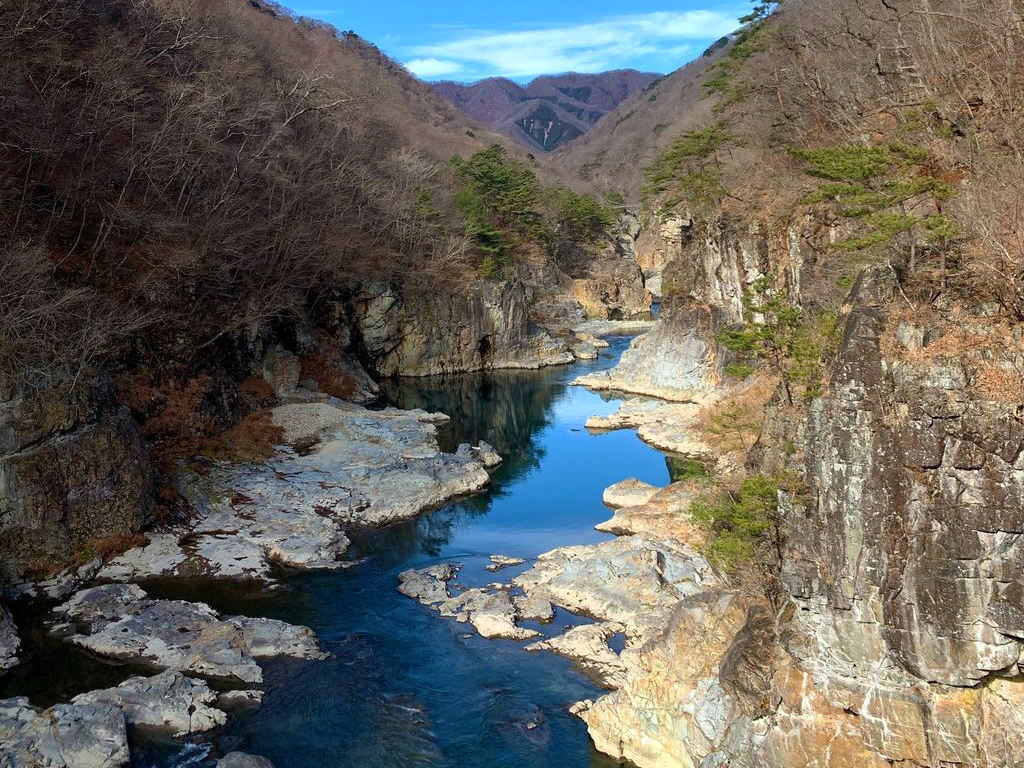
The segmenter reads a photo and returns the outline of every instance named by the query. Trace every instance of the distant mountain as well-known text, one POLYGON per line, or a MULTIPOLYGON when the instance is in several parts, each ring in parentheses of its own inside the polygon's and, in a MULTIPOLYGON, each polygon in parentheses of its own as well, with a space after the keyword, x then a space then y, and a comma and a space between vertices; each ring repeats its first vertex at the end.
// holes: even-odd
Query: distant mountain
POLYGON ((648 87, 659 79, 661 75, 630 70, 617 70, 596 74, 571 73, 540 77, 524 86, 503 78, 491 78, 469 85, 451 82, 432 83, 434 91, 474 119, 510 137, 527 148, 543 151, 551 151, 588 132, 595 123, 633 94, 648 87))

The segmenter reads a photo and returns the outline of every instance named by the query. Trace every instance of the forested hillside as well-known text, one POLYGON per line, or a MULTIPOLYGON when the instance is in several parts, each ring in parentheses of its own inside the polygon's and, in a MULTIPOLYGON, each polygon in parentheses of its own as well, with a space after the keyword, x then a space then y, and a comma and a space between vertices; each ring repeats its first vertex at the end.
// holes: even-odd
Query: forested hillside
POLYGON ((130 344, 138 355, 168 363, 193 361, 219 339, 304 313, 329 292, 367 280, 419 292, 439 287, 460 292, 471 281, 509 266, 512 249, 549 246, 539 225, 545 216, 557 221, 559 196, 543 195, 535 171, 498 148, 491 171, 519 174, 517 215, 533 228, 505 219, 492 196, 503 194, 500 177, 483 181, 475 195, 451 160, 506 141, 475 125, 359 36, 290 15, 273 4, 224 0, 199 4, 174 0, 13 0, 0 7, 5 53, 0 69, 0 221, 4 233, 0 266, 0 359, 4 372, 30 378, 60 368, 73 375, 130 344))
POLYGON ((708 217, 728 216, 770 224, 811 213, 843 234, 817 246, 847 268, 892 257, 933 297, 943 291, 965 291, 976 301, 992 300, 1018 318, 1022 310, 1022 263, 1016 255, 1022 225, 1017 202, 1022 163, 1018 8, 1012 0, 953 2, 938 0, 845 3, 828 0, 758 2, 734 41, 665 78, 646 96, 627 101, 593 132, 557 155, 581 176, 605 188, 622 185, 630 201, 656 211, 708 217))

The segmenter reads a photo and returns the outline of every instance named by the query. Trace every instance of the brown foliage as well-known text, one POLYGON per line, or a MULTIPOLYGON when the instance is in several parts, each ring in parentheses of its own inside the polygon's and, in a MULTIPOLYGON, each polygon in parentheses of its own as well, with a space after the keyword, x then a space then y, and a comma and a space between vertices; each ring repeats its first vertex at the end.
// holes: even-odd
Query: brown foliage
POLYGON ((302 359, 302 377, 313 379, 324 393, 342 400, 348 400, 355 392, 357 384, 354 378, 338 368, 333 366, 321 355, 315 355, 302 359))
POLYGON ((274 454, 275 448, 283 443, 284 429, 274 424, 271 410, 265 409, 249 414, 236 425, 213 437, 200 441, 199 452, 203 455, 216 460, 236 462, 258 462, 271 458, 274 454))
POLYGON ((199 3, 182 0, 10 0, 0 5, 0 227, 5 268, 0 274, 0 310, 5 310, 0 366, 11 373, 55 362, 71 369, 115 349, 129 335, 145 327, 150 348, 196 349, 226 334, 303 308, 334 283, 364 276, 397 281, 451 277, 466 269, 466 250, 449 211, 453 184, 447 166, 404 144, 400 104, 407 102, 422 110, 436 101, 416 102, 414 82, 368 45, 324 27, 297 22, 229 0, 199 3), (433 210, 417 205, 424 190, 432 193, 433 210), (59 344, 66 328, 78 329, 68 342, 59 344))

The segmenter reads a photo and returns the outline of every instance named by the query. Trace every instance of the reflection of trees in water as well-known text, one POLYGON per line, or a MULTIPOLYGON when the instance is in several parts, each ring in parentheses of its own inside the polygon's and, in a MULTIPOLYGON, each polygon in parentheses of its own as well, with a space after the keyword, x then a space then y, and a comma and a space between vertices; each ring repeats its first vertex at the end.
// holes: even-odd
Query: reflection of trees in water
POLYGON ((383 387, 388 403, 403 409, 420 408, 449 415, 452 422, 439 430, 442 449, 453 452, 459 443, 477 444, 482 439, 493 445, 505 460, 492 475, 491 485, 483 493, 456 501, 404 523, 383 530, 354 534, 353 538, 360 555, 376 554, 397 563, 419 553, 436 556, 451 538, 455 529, 463 522, 487 513, 494 498, 501 496, 520 479, 541 464, 546 452, 536 435, 551 422, 553 405, 568 385, 565 376, 550 372, 502 371, 386 381, 383 387))
MULTIPOLYGON (((486 373, 428 377, 387 382, 384 386, 385 395, 391 404, 406 409, 418 408, 445 413, 453 420, 441 430, 442 448, 451 452, 461 442, 476 444, 482 439, 493 445, 504 458, 506 467, 512 468, 525 462, 528 468, 536 466, 542 455, 534 440, 536 433, 550 423, 553 402, 567 389, 566 377, 548 372, 520 371, 500 371, 486 373)), ((513 476, 504 475, 495 479, 507 483, 513 476)))

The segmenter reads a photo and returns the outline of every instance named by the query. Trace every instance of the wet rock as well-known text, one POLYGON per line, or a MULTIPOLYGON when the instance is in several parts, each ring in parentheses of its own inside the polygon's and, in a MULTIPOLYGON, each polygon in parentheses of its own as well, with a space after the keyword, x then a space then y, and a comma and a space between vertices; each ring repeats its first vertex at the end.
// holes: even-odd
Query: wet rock
MULTIPOLYGON (((183 471, 179 485, 199 513, 197 522, 184 535, 156 534, 146 549, 129 551, 108 564, 99 575, 106 580, 128 581, 169 574, 270 579, 271 562, 302 569, 342 568, 339 558, 350 545, 344 529, 357 525, 384 525, 412 517, 424 509, 481 489, 490 481, 480 454, 456 456, 439 451, 436 425, 448 420, 444 415, 390 408, 376 411, 336 400, 325 402, 291 403, 273 410, 272 418, 294 441, 311 437, 315 447, 303 455, 283 447, 277 457, 260 465, 214 464, 206 476, 183 471)), ((489 450, 486 459, 492 463, 495 457, 489 450)))
POLYGON ((491 563, 484 568, 489 571, 496 572, 506 568, 520 565, 526 562, 526 559, 501 555, 491 555, 490 558, 491 563))
POLYGON ((543 622, 551 622, 554 618, 554 608, 549 601, 539 596, 524 595, 520 595, 513 598, 519 618, 526 620, 531 620, 543 622))
POLYGON ((253 755, 241 752, 233 752, 227 754, 217 762, 216 768, 274 768, 274 764, 267 758, 253 755))
POLYGON ((224 724, 226 720, 225 712, 210 705, 218 701, 218 695, 204 682, 187 677, 176 671, 169 670, 152 677, 131 677, 116 687, 78 695, 71 701, 76 704, 111 704, 123 711, 127 724, 171 731, 175 737, 207 731, 224 724))
POLYGON ((311 660, 326 658, 310 629, 274 620, 239 617, 221 618, 213 609, 202 603, 150 599, 138 586, 115 584, 83 590, 54 611, 72 624, 71 634, 65 639, 100 655, 209 677, 254 682, 262 682, 262 671, 255 659, 284 655, 311 660))
POLYGON ((218 695, 216 701, 216 707, 230 715, 236 713, 247 713, 257 710, 262 704, 264 692, 257 689, 249 690, 232 690, 223 692, 218 695))
POLYGON ((447 582, 454 578, 458 571, 460 566, 453 564, 443 564, 420 569, 413 569, 402 572, 399 576, 400 584, 398 588, 401 593, 413 598, 426 605, 434 605, 448 600, 450 596, 447 586, 447 582))
POLYGON ((457 449, 455 455, 460 458, 479 461, 485 468, 491 469, 501 464, 503 460, 494 448, 484 441, 481 441, 480 446, 474 447, 466 443, 460 444, 457 449))
POLYGON ((476 449, 477 458, 482 462, 485 468, 490 469, 496 467, 502 463, 503 459, 494 447, 481 439, 476 449))
POLYGON ((129 764, 129 754, 125 717, 119 708, 109 704, 58 704, 43 712, 31 706, 26 698, 0 700, 0 765, 23 768, 116 768, 129 764))
POLYGON ((438 609, 442 616, 455 617, 459 622, 470 622, 480 635, 486 638, 503 638, 521 640, 539 636, 537 631, 518 627, 515 623, 517 616, 516 607, 510 595, 505 590, 489 591, 481 589, 468 589, 458 595, 447 600, 439 605, 438 609))
POLYGON ((629 478, 607 488, 603 495, 603 501, 608 506, 614 508, 635 506, 646 503, 659 492, 657 487, 641 481, 636 478, 629 478))
POLYGON ((18 635, 17 628, 10 614, 4 606, 0 603, 0 673, 15 666, 18 662, 18 653, 21 643, 18 635))
POLYGON ((603 687, 611 689, 619 688, 626 682, 626 667, 621 661, 618 654, 609 647, 608 640, 617 633, 621 633, 624 629, 621 625, 611 622, 603 622, 575 627, 558 636, 533 643, 525 647, 529 651, 551 651, 574 661, 583 671, 603 687))

